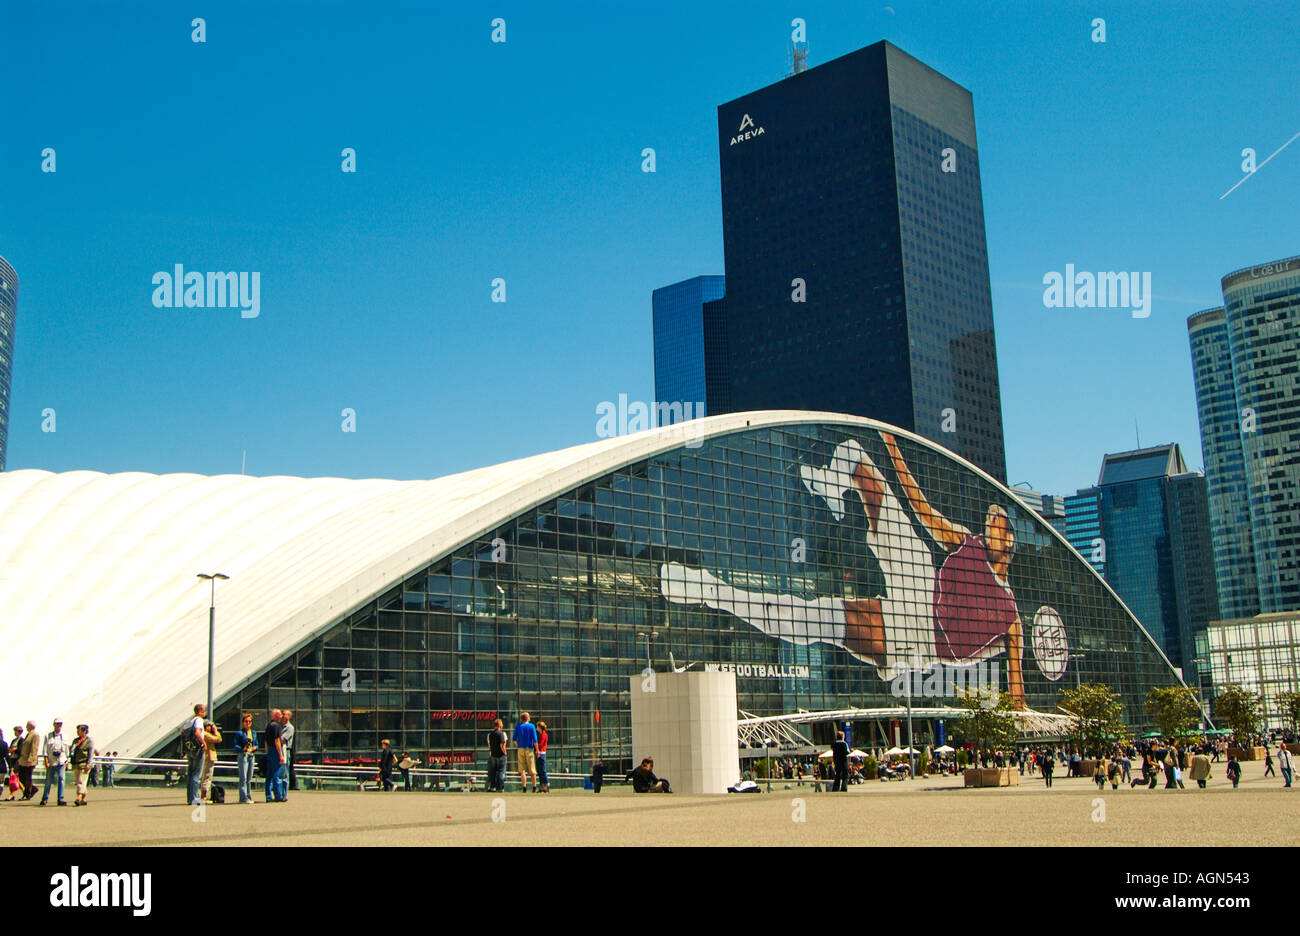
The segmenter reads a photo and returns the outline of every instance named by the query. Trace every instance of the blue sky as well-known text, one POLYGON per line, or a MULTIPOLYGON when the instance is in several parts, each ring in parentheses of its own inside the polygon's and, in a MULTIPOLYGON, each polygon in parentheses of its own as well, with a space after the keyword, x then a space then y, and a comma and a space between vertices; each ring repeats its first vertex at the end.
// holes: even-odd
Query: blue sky
POLYGON ((1103 452, 1134 447, 1136 419, 1143 443, 1180 441, 1191 465, 1202 465, 1185 317, 1220 301, 1219 277, 1242 266, 1300 254, 1300 140, 1233 192, 1245 146, 1264 158, 1300 130, 1300 11, 1291 3, 798 3, 414 3, 9 5, 0 44, 5 99, 0 144, 0 249, 21 275, 8 468, 238 472, 245 444, 248 473, 426 478, 595 439, 597 403, 653 396, 650 295, 657 286, 723 269, 715 106, 785 76, 791 19, 806 19, 812 66, 885 38, 974 92, 1010 478, 1060 493, 1094 481, 1103 452), (1150 319, 1132 319, 1124 309, 1044 309, 1042 276, 1071 262, 1079 269, 1151 271, 1155 298, 1150 319), (260 271, 261 316, 245 321, 235 309, 155 309, 151 276, 180 263, 188 270, 260 271), (358 173, 340 172, 342 148, 356 148, 358 173), (190 42, 192 17, 206 18, 207 43, 190 42), (1107 43, 1090 41, 1092 18, 1106 19, 1107 43), (57 173, 39 171, 44 147, 56 149, 57 173), (506 19, 506 43, 490 42, 492 18, 506 19), (496 276, 507 280, 507 303, 489 301, 496 276), (657 173, 642 173, 640 151, 656 149, 657 173), (356 410, 356 433, 341 432, 343 408, 356 410), (57 432, 41 432, 43 409, 56 410, 57 432))

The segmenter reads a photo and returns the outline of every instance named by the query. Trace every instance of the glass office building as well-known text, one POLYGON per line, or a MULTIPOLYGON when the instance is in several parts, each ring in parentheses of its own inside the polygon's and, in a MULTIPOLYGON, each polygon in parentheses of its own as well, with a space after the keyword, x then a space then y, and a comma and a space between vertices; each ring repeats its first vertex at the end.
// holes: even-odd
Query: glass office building
POLYGON ((1220 611, 1225 618, 1247 618, 1259 612, 1259 595, 1250 518, 1250 505, 1241 438, 1241 415, 1238 408, 1225 309, 1209 309, 1189 317, 1188 326, 1207 486, 1214 560, 1220 611))
POLYGON ((1078 490, 1074 495, 1064 495, 1065 534, 1068 541, 1100 574, 1105 575, 1105 553, 1101 539, 1100 510, 1100 494, 1096 487, 1078 490))
POLYGON ((691 405, 691 415, 697 418, 707 413, 707 366, 705 332, 705 305, 724 296, 725 276, 699 276, 655 290, 652 297, 655 379, 655 401, 662 403, 678 403, 691 405))
POLYGON ((1238 270, 1223 277, 1222 288, 1237 408, 1241 422, 1240 439, 1250 517, 1251 533, 1261 614, 1300 610, 1300 375, 1300 256, 1238 270))
POLYGON ((1204 475, 1188 472, 1178 444, 1170 444, 1105 456, 1097 487, 1100 535, 1105 547, 1105 578, 1175 664, 1187 670, 1193 667, 1195 634, 1203 630, 1208 621, 1218 617, 1204 475))
POLYGON ((0 256, 0 472, 5 469, 7 434, 10 412, 10 398, 15 336, 18 278, 13 268, 4 258, 0 256))
POLYGON ((1229 684, 1235 684, 1262 695, 1266 727, 1274 729, 1292 729, 1280 703, 1282 693, 1300 691, 1300 613, 1260 614, 1252 617, 1214 622, 1206 631, 1206 642, 1215 691, 1229 684))
POLYGON ((728 358, 728 411, 786 408, 858 414, 910 429, 947 447, 1005 482, 1005 457, 977 143, 971 93, 885 41, 800 73, 718 107, 727 295, 723 301, 728 358))

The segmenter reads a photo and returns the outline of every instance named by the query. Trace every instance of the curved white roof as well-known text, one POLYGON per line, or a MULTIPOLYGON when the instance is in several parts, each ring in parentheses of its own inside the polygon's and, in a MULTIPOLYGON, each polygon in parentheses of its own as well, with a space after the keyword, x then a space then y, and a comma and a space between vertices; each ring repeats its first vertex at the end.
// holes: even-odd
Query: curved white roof
MULTIPOLYGON (((10 667, 0 689, 0 726, 35 720, 43 733, 56 715, 68 725, 87 721, 99 746, 138 755, 169 736, 206 692, 209 585, 195 574, 223 572, 231 579, 217 584, 215 698, 220 699, 394 584, 510 518, 597 477, 692 440, 756 427, 804 423, 854 424, 893 432, 935 449, 934 443, 880 423, 843 414, 767 411, 723 415, 586 444, 433 480, 409 481, 173 474, 20 471, 0 472, 0 614, 10 667)), ((944 452, 986 478, 976 467, 944 452)))

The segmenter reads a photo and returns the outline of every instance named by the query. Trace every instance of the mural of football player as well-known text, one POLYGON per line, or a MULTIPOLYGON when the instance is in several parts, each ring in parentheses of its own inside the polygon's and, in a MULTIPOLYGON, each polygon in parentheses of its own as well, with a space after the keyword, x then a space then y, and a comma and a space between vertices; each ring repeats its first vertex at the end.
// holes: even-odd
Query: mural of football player
POLYGON ((862 501, 868 521, 867 543, 878 561, 886 583, 885 594, 864 599, 813 598, 748 591, 734 587, 705 570, 668 562, 660 568, 661 591, 668 601, 685 605, 700 604, 735 615, 765 634, 795 644, 830 643, 877 667, 886 679, 904 670, 934 665, 969 666, 1006 652, 1009 692, 1016 708, 1025 708, 1022 666, 1023 628, 1007 575, 1014 548, 1014 536, 1006 509, 990 504, 979 535, 948 519, 929 503, 905 462, 892 434, 880 433, 903 495, 923 530, 948 554, 935 570, 930 549, 898 497, 861 445, 851 438, 837 446, 826 468, 801 467, 801 478, 808 489, 823 499, 837 521, 845 516, 844 494, 854 489, 862 501))

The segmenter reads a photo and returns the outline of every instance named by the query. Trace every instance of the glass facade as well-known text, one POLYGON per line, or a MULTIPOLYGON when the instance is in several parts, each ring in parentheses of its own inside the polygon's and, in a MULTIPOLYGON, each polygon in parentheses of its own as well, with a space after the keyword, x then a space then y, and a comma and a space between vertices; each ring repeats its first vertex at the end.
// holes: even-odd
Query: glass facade
POLYGON ((722 105, 718 110, 727 291, 725 308, 729 361, 729 410, 802 409, 862 415, 915 431, 940 443, 1005 482, 1005 462, 978 156, 970 93, 883 41, 722 105))
POLYGON ((1290 728, 1279 701, 1280 693, 1300 691, 1300 613, 1279 613, 1213 623, 1206 631, 1206 642, 1215 690, 1232 683, 1263 695, 1267 728, 1290 728))
POLYGON ((1203 456, 1207 481, 1215 572, 1221 614, 1228 618, 1250 617, 1259 612, 1259 596, 1250 523, 1250 510, 1241 439, 1241 429, 1225 310, 1217 307, 1197 314, 1188 320, 1203 456))
POLYGON ((1092 487, 1064 496, 1065 524, 1065 534, 1068 541, 1100 574, 1105 575, 1105 551, 1098 548, 1098 541, 1101 537, 1099 493, 1098 488, 1092 487))
POLYGON ((1300 364, 1300 256, 1238 271, 1223 278, 1222 286, 1237 405, 1241 418, 1241 443, 1261 614, 1300 610, 1300 364))
POLYGON ((0 471, 5 470, 13 356, 14 350, 18 280, 15 271, 4 258, 0 256, 0 471))
POLYGON ((705 340, 705 304, 721 298, 725 290, 725 278, 721 276, 701 276, 654 290, 652 295, 655 377, 655 401, 660 402, 690 404, 692 417, 706 416, 707 366, 705 340))
POLYGON ((218 721, 233 726, 240 710, 294 709, 298 757, 334 764, 373 761, 381 737, 425 763, 486 765, 485 737, 494 716, 511 723, 523 709, 549 724, 551 770, 587 770, 593 748, 613 762, 631 759, 629 679, 647 666, 736 667, 740 709, 759 715, 901 704, 890 683, 900 667, 994 665, 996 683, 1039 711, 1054 711, 1060 690, 1079 681, 1104 680, 1122 694, 1130 724, 1143 723, 1142 699, 1149 686, 1177 683, 1166 660, 1094 572, 1069 551, 1046 523, 1001 488, 931 445, 892 437, 861 423, 790 423, 717 435, 619 468, 496 525, 359 607, 217 705, 218 721))
POLYGON ((1177 444, 1105 456, 1097 490, 1099 524, 1106 555, 1105 577, 1175 665, 1191 671, 1195 657, 1194 638, 1218 612, 1210 539, 1205 477, 1188 471, 1177 444))

